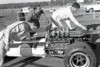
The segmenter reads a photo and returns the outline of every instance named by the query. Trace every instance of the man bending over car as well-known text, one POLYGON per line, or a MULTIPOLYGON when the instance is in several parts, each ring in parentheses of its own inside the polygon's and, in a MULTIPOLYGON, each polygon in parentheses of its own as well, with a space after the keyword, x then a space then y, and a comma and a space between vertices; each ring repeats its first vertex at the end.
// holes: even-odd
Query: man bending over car
POLYGON ((74 12, 76 12, 81 7, 80 6, 77 2, 73 3, 72 6, 64 6, 64 7, 62 7, 53 12, 51 20, 53 21, 52 25, 54 29, 55 27, 63 28, 63 29, 65 28, 65 29, 67 29, 67 32, 70 29, 70 30, 73 30, 73 29, 70 23, 71 20, 74 24, 76 24, 77 26, 81 27, 83 30, 87 30, 86 27, 80 24, 75 18, 73 14, 74 14, 74 12), (67 26, 64 25, 67 25, 67 26), (68 28, 67 27, 68 26, 68 28), (70 28, 68 29, 68 28, 70 28))
POLYGON ((40 16, 43 12, 41 11, 43 10, 37 9, 34 11, 34 15, 33 12, 30 12, 28 15, 28 17, 26 17, 26 21, 18 21, 8 26, 7 27, 7 28, 1 31, 0 34, 0 67, 2 67, 3 61, 4 63, 4 58, 6 53, 9 49, 11 44, 13 44, 13 40, 20 41, 22 41, 30 35, 29 32, 31 31, 35 32, 35 29, 39 28, 39 26, 40 26, 38 21, 39 21, 40 16))

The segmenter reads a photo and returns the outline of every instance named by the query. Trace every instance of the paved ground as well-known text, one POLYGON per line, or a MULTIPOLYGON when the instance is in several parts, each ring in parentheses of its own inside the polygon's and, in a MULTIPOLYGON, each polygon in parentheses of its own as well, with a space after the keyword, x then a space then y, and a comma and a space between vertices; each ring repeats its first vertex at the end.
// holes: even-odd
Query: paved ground
POLYGON ((3 65, 8 67, 64 67, 63 60, 59 58, 50 58, 50 57, 48 57, 44 59, 40 59, 36 61, 36 59, 35 58, 10 58, 10 59, 8 58, 8 60, 7 60, 7 57, 5 61, 7 62, 3 65), (8 62, 7 61, 8 61, 8 62))

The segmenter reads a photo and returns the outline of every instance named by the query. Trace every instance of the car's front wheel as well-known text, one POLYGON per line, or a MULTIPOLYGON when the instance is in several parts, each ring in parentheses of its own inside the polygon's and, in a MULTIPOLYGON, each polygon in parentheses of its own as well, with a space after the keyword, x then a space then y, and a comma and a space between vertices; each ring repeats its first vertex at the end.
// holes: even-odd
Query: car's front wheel
POLYGON ((67 48, 69 49, 66 49, 66 54, 64 58, 64 61, 65 67, 96 67, 96 57, 92 49, 88 44, 81 42, 77 42, 72 44, 67 48))
POLYGON ((86 55, 84 55, 86 54, 81 52, 77 52, 73 54, 72 54, 69 60, 69 63, 71 67, 89 67, 90 63, 90 60, 88 56, 86 55))

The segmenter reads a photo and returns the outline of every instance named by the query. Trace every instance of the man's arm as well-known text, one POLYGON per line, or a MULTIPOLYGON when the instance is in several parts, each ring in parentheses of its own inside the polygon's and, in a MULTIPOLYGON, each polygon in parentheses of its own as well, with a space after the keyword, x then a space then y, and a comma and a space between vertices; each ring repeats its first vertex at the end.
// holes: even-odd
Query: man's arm
POLYGON ((73 29, 71 25, 69 18, 68 20, 65 20, 65 21, 71 31, 73 29))
POLYGON ((57 26, 61 28, 62 27, 63 27, 62 23, 59 16, 57 16, 56 19, 58 24, 56 24, 57 26))
POLYGON ((8 50, 9 50, 10 42, 10 36, 11 28, 7 27, 5 30, 5 45, 6 43, 5 49, 8 50))
POLYGON ((69 14, 69 16, 70 20, 78 26, 85 30, 86 30, 86 27, 80 24, 75 18, 72 13, 71 11, 69 14))

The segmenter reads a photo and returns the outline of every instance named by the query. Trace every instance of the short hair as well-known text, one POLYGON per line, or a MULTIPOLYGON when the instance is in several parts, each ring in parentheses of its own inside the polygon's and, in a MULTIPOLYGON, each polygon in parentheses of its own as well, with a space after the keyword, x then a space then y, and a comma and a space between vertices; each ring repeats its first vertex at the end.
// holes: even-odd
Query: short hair
POLYGON ((80 4, 79 4, 76 2, 75 1, 72 5, 72 7, 79 8, 80 8, 80 4))
POLYGON ((40 26, 40 22, 37 20, 35 20, 31 18, 32 19, 28 22, 30 23, 34 23, 35 27, 36 25, 38 29, 40 26))

